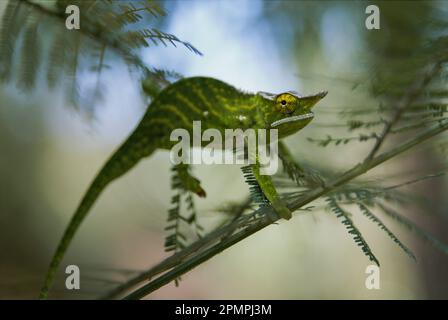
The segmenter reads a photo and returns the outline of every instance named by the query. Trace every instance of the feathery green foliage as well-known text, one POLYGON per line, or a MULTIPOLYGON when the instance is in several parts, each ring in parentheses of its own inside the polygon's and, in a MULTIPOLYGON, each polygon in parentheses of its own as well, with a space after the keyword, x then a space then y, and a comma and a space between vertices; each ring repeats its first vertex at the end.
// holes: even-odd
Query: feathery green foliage
POLYGON ((367 206, 361 203, 358 204, 361 212, 367 217, 379 226, 399 247, 410 257, 414 260, 416 260, 415 256, 410 249, 401 242, 393 233, 393 232, 388 229, 381 220, 372 213, 367 206))
POLYGON ((163 70, 158 70, 146 65, 139 57, 138 52, 141 48, 153 46, 181 45, 195 54, 201 55, 201 52, 188 42, 181 40, 174 35, 163 32, 153 25, 167 14, 157 2, 150 0, 133 1, 59 0, 53 5, 27 0, 9 0, 0 27, 0 80, 4 82, 17 82, 18 87, 27 92, 34 90, 39 72, 43 70, 49 89, 55 88, 61 78, 67 79, 65 83, 67 100, 75 107, 81 107, 90 113, 105 94, 106 87, 102 82, 102 73, 106 67, 112 64, 116 56, 107 54, 108 50, 117 53, 132 71, 137 70, 141 76, 139 80, 147 79, 159 90, 169 83, 169 79, 163 70), (82 28, 78 30, 67 30, 65 26, 66 13, 65 8, 69 5, 76 5, 80 8, 82 28), (80 91, 83 85, 79 77, 82 72, 97 73, 96 86, 82 97, 80 91), (12 73, 16 55, 20 57, 20 67, 18 77, 12 73))
POLYGON ((357 137, 340 137, 334 138, 330 135, 329 135, 324 139, 319 139, 308 137, 307 140, 311 142, 316 143, 320 146, 322 147, 326 147, 332 143, 337 146, 340 144, 347 144, 352 141, 356 141, 363 142, 368 141, 372 139, 378 139, 377 133, 373 132, 374 133, 366 134, 361 134, 357 137))
MULTIPOLYGON (((201 239, 203 228, 199 223, 197 213, 191 191, 186 190, 182 182, 179 172, 181 170, 185 170, 190 171, 190 165, 180 164, 172 167, 172 181, 171 185, 172 189, 175 193, 172 197, 171 202, 172 206, 168 211, 168 215, 167 220, 168 224, 164 229, 169 233, 165 239, 165 251, 176 253, 184 249, 187 245, 188 239, 184 229, 184 225, 193 226, 197 237, 201 239), (185 205, 186 217, 181 213, 182 201, 185 205)), ((179 276, 178 278, 174 279, 175 285, 178 286, 181 279, 179 276)))
POLYGON ((355 243, 360 246, 364 254, 368 257, 370 261, 374 262, 378 267, 380 264, 378 260, 375 256, 367 243, 361 233, 355 225, 350 217, 350 214, 346 212, 343 208, 340 207, 334 197, 326 197, 326 201, 330 210, 335 214, 337 218, 342 218, 342 224, 344 224, 349 234, 351 234, 355 243))
POLYGON ((260 186, 257 181, 253 173, 252 168, 249 164, 248 166, 245 166, 241 167, 241 170, 245 179, 245 181, 249 186, 249 190, 252 201, 252 202, 257 204, 261 207, 263 207, 269 205, 269 201, 268 200, 262 191, 260 186))
POLYGON ((13 63, 13 58, 16 51, 16 42, 22 27, 21 22, 25 17, 25 14, 22 2, 18 1, 8 1, 4 14, 1 21, 0 32, 0 71, 0 80, 5 81, 9 80, 11 76, 13 63))
POLYGON ((184 248, 188 239, 182 229, 182 224, 183 222, 194 227, 197 237, 200 239, 203 228, 199 223, 196 208, 195 210, 194 200, 190 191, 185 189, 179 174, 180 169, 190 171, 190 166, 185 164, 180 164, 172 167, 172 181, 171 185, 172 189, 175 193, 171 200, 172 207, 168 212, 168 216, 167 220, 168 224, 165 230, 171 233, 166 237, 165 246, 165 250, 177 252, 184 248), (186 217, 181 212, 181 205, 184 198, 186 217))
POLYGON ((32 19, 30 18, 26 29, 24 34, 23 45, 22 53, 20 61, 21 67, 21 71, 18 83, 22 86, 25 91, 32 89, 35 85, 39 67, 41 60, 40 54, 41 54, 40 44, 38 40, 39 29, 38 20, 39 16, 37 16, 32 19))
POLYGON ((442 252, 448 255, 448 245, 442 242, 421 228, 417 226, 417 225, 401 215, 394 210, 382 204, 377 204, 382 211, 382 212, 404 226, 415 234, 417 235, 442 252))

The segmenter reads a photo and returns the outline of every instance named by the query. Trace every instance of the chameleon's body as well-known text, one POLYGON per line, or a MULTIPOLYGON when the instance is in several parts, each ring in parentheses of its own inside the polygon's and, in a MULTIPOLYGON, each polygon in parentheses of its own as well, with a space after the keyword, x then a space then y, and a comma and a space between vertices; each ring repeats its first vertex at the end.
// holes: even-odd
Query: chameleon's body
MULTIPOLYGON (((170 135, 173 130, 180 128, 186 129, 192 134, 193 121, 201 121, 202 131, 211 128, 218 129, 224 134, 224 129, 278 129, 278 137, 282 138, 296 132, 308 124, 312 119, 311 107, 326 95, 326 91, 313 96, 299 97, 292 93, 287 93, 276 95, 264 93, 252 94, 243 92, 221 81, 212 78, 200 77, 183 79, 167 87, 153 100, 139 125, 122 145, 109 159, 93 181, 72 218, 60 242, 49 268, 44 287, 41 292, 41 297, 45 298, 52 283, 58 267, 77 229, 103 190, 114 180, 126 173, 142 159, 148 157, 158 149, 169 149, 178 142, 170 141, 170 135)), ((254 165, 254 174, 266 196, 281 217, 289 219, 291 214, 278 196, 269 176, 261 176, 259 172, 259 166, 254 165)), ((193 177, 187 176, 184 182, 187 188, 201 196, 205 196, 205 192, 201 187, 199 181, 193 177)))

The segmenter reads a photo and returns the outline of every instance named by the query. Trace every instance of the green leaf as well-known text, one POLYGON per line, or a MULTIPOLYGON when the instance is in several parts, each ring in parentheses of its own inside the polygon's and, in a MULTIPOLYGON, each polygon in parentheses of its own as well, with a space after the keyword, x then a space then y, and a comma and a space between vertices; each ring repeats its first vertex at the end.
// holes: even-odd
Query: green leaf
POLYGON ((448 255, 448 245, 442 242, 433 236, 423 229, 419 227, 414 223, 408 219, 399 214, 395 211, 379 203, 378 205, 384 213, 407 228, 407 229, 411 231, 433 246, 438 249, 446 255, 448 255))
POLYGON ((387 228, 382 221, 371 212, 368 207, 360 203, 358 203, 358 205, 362 213, 368 218, 372 221, 376 223, 399 247, 411 258, 414 260, 416 260, 415 256, 410 249, 406 246, 387 228))
POLYGON ((376 265, 381 266, 378 260, 375 256, 367 243, 361 233, 354 224, 349 215, 345 210, 340 207, 334 197, 331 196, 326 198, 326 202, 327 202, 330 209, 335 214, 337 218, 342 218, 342 223, 346 228, 349 234, 353 235, 353 239, 358 246, 360 246, 364 254, 368 257, 370 261, 374 262, 376 265))

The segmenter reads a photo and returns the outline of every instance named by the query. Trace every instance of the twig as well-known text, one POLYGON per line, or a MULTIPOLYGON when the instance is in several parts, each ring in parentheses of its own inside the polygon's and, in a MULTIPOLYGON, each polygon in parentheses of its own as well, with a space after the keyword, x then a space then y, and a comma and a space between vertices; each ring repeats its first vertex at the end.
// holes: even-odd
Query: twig
POLYGON ((444 175, 447 173, 443 172, 438 172, 440 173, 432 174, 421 177, 408 181, 398 184, 390 186, 385 188, 385 190, 390 190, 413 184, 429 179, 445 176, 444 175))
POLYGON ((151 279, 157 275, 178 265, 192 255, 211 245, 216 241, 229 234, 233 233, 237 230, 247 225, 250 216, 242 216, 240 220, 234 221, 222 228, 218 228, 185 248, 181 251, 167 258, 158 264, 146 271, 141 273, 102 297, 102 299, 111 299, 117 296, 137 285, 143 281, 151 279))
POLYGON ((379 136, 374 146, 366 158, 366 160, 372 159, 380 148, 387 136, 390 132, 392 128, 399 120, 403 112, 411 105, 414 100, 420 96, 422 92, 434 77, 439 73, 442 63, 443 62, 437 62, 423 77, 419 77, 411 86, 405 95, 403 96, 395 110, 394 114, 391 121, 386 122, 384 128, 382 132, 379 136))
POLYGON ((262 220, 255 224, 248 227, 244 230, 234 235, 229 237, 210 248, 187 260, 175 268, 133 292, 124 298, 126 300, 133 300, 143 298, 148 294, 171 282, 173 280, 191 270, 198 265, 208 260, 214 256, 242 240, 271 224, 272 224, 272 220, 266 215, 262 220))

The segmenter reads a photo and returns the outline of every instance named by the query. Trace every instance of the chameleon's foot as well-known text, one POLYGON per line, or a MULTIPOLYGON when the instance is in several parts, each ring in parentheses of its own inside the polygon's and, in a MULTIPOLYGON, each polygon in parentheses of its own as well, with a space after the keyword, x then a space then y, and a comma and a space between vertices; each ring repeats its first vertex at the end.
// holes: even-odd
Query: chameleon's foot
POLYGON ((269 221, 274 222, 280 220, 281 218, 279 214, 277 212, 273 207, 267 207, 266 214, 266 216, 271 220, 269 221))
POLYGON ((277 192, 270 176, 260 174, 260 167, 259 163, 251 166, 251 172, 245 172, 246 179, 249 178, 249 181, 252 186, 252 190, 256 190, 261 189, 260 191, 263 195, 271 204, 278 217, 269 216, 275 220, 278 220, 279 217, 288 220, 292 218, 292 214, 284 201, 280 197, 277 192), (252 181, 256 179, 256 182, 252 181), (253 188, 255 184, 255 189, 253 188))
POLYGON ((185 189, 186 190, 194 193, 200 197, 204 198, 205 196, 206 198, 206 193, 204 189, 202 187, 200 181, 189 173, 182 177, 182 182, 185 189))
POLYGON ((206 197, 206 193, 204 189, 202 187, 200 181, 191 174, 189 165, 184 164, 180 164, 174 168, 178 171, 178 175, 181 183, 184 190, 189 191, 194 193, 200 197, 206 197))
POLYGON ((203 198, 206 197, 206 193, 204 189, 202 187, 200 182, 201 181, 189 174, 182 178, 182 182, 185 190, 192 192, 199 196, 203 198))
POLYGON ((204 189, 200 186, 200 183, 198 179, 198 185, 196 189, 196 191, 194 191, 198 196, 203 198, 206 197, 206 193, 204 189))
POLYGON ((292 215, 291 211, 289 209, 284 202, 280 199, 277 199, 272 202, 272 206, 273 208, 280 218, 287 220, 291 219, 292 215))

